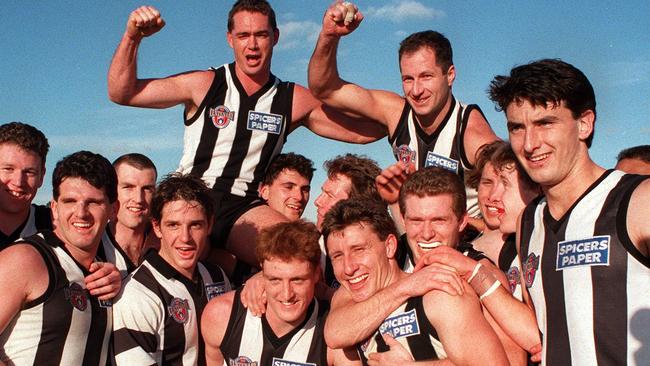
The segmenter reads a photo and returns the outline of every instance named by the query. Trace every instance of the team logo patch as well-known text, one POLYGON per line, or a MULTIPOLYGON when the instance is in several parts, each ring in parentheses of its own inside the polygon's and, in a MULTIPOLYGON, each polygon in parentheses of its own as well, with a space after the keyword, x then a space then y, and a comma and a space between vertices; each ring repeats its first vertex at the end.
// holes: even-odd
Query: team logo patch
POLYGON ((520 279, 520 272, 518 268, 516 267, 512 267, 507 271, 506 275, 509 285, 512 294, 514 292, 516 288, 516 287, 519 283, 520 279))
POLYGON ((221 129, 227 127, 230 121, 234 120, 234 115, 235 115, 234 111, 230 111, 226 106, 221 105, 214 108, 209 108, 209 114, 215 127, 221 129))
POLYGON ((432 151, 428 151, 426 156, 425 167, 429 167, 432 166, 442 168, 453 172, 457 174, 458 173, 459 161, 440 155, 436 154, 432 151))
POLYGON ((205 289, 207 296, 208 301, 215 297, 216 297, 226 292, 226 287, 224 282, 219 282, 221 283, 206 284, 205 289))
POLYGON ((247 126, 248 130, 255 130, 275 134, 279 134, 282 126, 283 116, 277 114, 265 113, 254 111, 248 111, 248 119, 247 126))
POLYGON ((416 156, 416 152, 409 147, 408 145, 404 144, 397 147, 396 146, 393 150, 395 156, 397 160, 407 165, 415 161, 416 156))
POLYGON ((181 324, 185 324, 188 321, 190 309, 188 300, 184 299, 177 298, 173 298, 171 302, 168 306, 168 309, 171 317, 177 322, 181 324))
POLYGON ((556 266, 556 270, 562 270, 574 267, 590 266, 605 265, 609 265, 610 235, 603 235, 578 240, 564 241, 558 243, 556 266))
POLYGON ((64 294, 65 298, 69 301, 72 306, 81 311, 83 311, 87 308, 88 302, 88 298, 86 290, 76 283, 72 282, 69 287, 64 289, 64 294))
POLYGON ((386 319, 379 328, 379 332, 382 334, 390 334, 394 338, 407 337, 412 335, 416 335, 420 333, 415 309, 411 310, 386 319))
POLYGON ((274 357, 272 361, 272 366, 316 366, 316 364, 312 363, 303 363, 287 360, 280 359, 274 357))
POLYGON ((539 267, 539 255, 535 255, 534 253, 530 253, 526 260, 524 264, 524 270, 526 287, 528 288, 532 287, 535 277, 537 271, 539 267))
POLYGON ((235 359, 229 359, 229 366, 258 366, 258 362, 257 361, 253 361, 249 358, 245 356, 240 356, 235 359))

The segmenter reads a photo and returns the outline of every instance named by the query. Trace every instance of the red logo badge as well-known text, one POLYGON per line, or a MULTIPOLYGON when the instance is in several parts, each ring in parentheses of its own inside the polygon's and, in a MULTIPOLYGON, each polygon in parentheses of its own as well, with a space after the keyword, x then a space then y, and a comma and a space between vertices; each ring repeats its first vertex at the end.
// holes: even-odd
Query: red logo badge
POLYGON ((403 164, 407 165, 414 161, 416 157, 416 152, 409 147, 408 145, 404 144, 405 145, 401 145, 398 147, 394 148, 394 154, 397 160, 403 163, 403 164))
POLYGON ((518 268, 516 267, 512 267, 507 271, 506 275, 509 285, 512 294, 515 290, 518 283, 519 285, 520 279, 520 272, 518 268))
POLYGON ((190 309, 188 300, 177 298, 173 298, 171 302, 168 306, 168 308, 170 315, 175 321, 179 323, 184 324, 188 321, 189 317, 189 313, 190 309))
POLYGON ((539 256, 531 252, 527 258, 524 264, 524 268, 526 287, 528 288, 532 287, 535 277, 537 271, 539 267, 539 256))
POLYGON ((234 112, 230 111, 226 106, 221 105, 214 108, 209 108, 209 114, 215 127, 221 129, 227 127, 230 121, 234 120, 234 112))
POLYGON ((87 308, 88 302, 88 298, 86 292, 86 290, 76 283, 72 282, 69 287, 64 289, 64 294, 65 298, 69 301, 72 306, 81 311, 83 311, 87 308))

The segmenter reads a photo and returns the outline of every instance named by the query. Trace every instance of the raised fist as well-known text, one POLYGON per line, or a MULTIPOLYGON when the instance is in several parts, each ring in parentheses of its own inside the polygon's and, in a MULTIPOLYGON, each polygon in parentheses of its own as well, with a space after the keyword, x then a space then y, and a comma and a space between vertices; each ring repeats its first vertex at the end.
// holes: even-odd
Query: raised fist
POLYGON ((159 31, 164 27, 165 23, 158 10, 151 6, 141 6, 131 13, 127 21, 126 34, 133 39, 140 39, 144 37, 147 37, 159 31))

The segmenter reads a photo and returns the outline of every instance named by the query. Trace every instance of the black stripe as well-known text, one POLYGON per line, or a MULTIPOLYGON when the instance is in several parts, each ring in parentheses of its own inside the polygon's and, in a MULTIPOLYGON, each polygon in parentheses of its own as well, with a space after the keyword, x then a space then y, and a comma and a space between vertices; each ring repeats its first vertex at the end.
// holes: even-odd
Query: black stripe
POLYGON ((416 361, 432 360, 439 358, 428 336, 432 336, 438 340, 437 333, 427 318, 423 303, 422 296, 408 299, 405 311, 410 311, 411 309, 415 309, 420 332, 421 334, 407 337, 407 341, 411 354, 416 361))
POLYGON ((398 147, 404 144, 408 145, 410 142, 410 137, 408 131, 408 117, 411 109, 409 104, 405 100, 404 105, 397 125, 394 131, 393 130, 393 135, 388 137, 388 142, 395 147, 398 147))
POLYGON ((90 297, 89 306, 91 306, 92 312, 91 324, 89 329, 84 357, 83 361, 83 365, 101 365, 100 359, 101 361, 102 346, 108 342, 111 332, 108 332, 105 340, 104 338, 107 328, 112 329, 112 324, 108 324, 107 309, 99 306, 98 298, 94 297, 90 297), (101 339, 101 343, 97 341, 101 339))
POLYGON ((122 328, 121 329, 114 331, 114 346, 115 354, 119 354, 134 348, 138 347, 149 353, 157 352, 157 340, 155 334, 139 331, 134 329, 122 328))
POLYGON ((237 358, 240 344, 242 343, 242 338, 245 319, 247 310, 243 306, 240 299, 241 289, 237 289, 234 294, 234 298, 228 323, 221 346, 221 350, 225 358, 237 358))
POLYGON ((516 241, 515 234, 510 234, 506 239, 499 253, 498 261, 498 265, 500 270, 507 274, 513 262, 517 256, 516 241))

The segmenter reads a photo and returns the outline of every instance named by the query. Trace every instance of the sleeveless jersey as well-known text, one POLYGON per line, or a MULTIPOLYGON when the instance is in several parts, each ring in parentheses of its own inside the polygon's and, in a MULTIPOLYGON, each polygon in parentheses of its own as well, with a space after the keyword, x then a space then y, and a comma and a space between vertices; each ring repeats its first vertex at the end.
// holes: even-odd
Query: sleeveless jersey
POLYGON ((388 333, 407 349, 415 361, 443 359, 447 357, 436 331, 427 318, 423 305, 423 298, 420 296, 411 298, 405 303, 390 314, 380 326, 376 333, 371 336, 366 342, 357 346, 357 350, 361 359, 363 364, 367 365, 367 358, 370 353, 388 351, 388 347, 384 341, 381 335, 388 333))
POLYGON ((323 331, 327 308, 327 304, 318 302, 315 298, 307 311, 307 315, 303 323, 282 337, 277 337, 272 330, 265 317, 255 317, 243 306, 240 300, 241 290, 237 290, 234 296, 233 306, 226 331, 221 346, 221 351, 224 357, 225 366, 327 366, 327 348, 324 340, 323 331))
POLYGON ((200 177, 214 190, 239 196, 258 197, 258 187, 271 160, 280 153, 290 129, 294 84, 281 81, 271 74, 268 82, 258 91, 249 97, 235 74, 235 64, 231 63, 214 70, 214 80, 198 110, 193 116, 186 116, 185 125, 183 154, 178 170, 183 173, 191 173, 200 177))
POLYGON ((516 234, 512 234, 508 235, 499 253, 498 264, 499 269, 506 274, 510 290, 514 297, 523 302, 523 299, 521 285, 521 271, 519 259, 517 256, 516 245, 516 234))
POLYGON ((119 365, 205 365, 205 349, 203 340, 200 334, 200 321, 202 312, 209 300, 230 290, 230 283, 222 270, 215 266, 204 266, 200 261, 195 269, 198 279, 196 283, 179 273, 154 250, 150 250, 146 255, 144 261, 126 281, 123 290, 114 307, 114 339, 115 361, 119 365))
POLYGON ((29 237, 20 242, 32 245, 42 256, 49 272, 49 285, 43 296, 26 304, 8 325, 0 337, 0 360, 18 365, 106 365, 112 322, 112 310, 110 306, 102 306, 96 297, 90 295, 85 287, 84 277, 89 274, 87 270, 79 265, 67 251, 58 237, 50 230, 29 237))
MULTIPOLYGON (((471 110, 476 110, 483 115, 479 107, 473 104, 467 105, 460 103, 452 96, 451 108, 442 123, 430 136, 424 131, 416 119, 415 113, 407 102, 405 104, 400 119, 393 135, 389 137, 389 142, 392 146, 394 155, 398 161, 409 162, 413 161, 417 169, 430 166, 435 166, 449 170, 459 175, 462 181, 469 170, 473 168, 469 161, 464 148, 464 137, 471 110)), ((466 187, 467 199, 467 209, 470 215, 474 217, 480 214, 479 210, 476 190, 466 187)))
POLYGON ((35 234, 39 231, 48 230, 52 230, 52 226, 50 209, 48 207, 39 205, 32 204, 27 218, 14 232, 6 235, 0 231, 0 250, 6 247, 10 244, 19 239, 27 237, 35 234))
POLYGON ((115 264, 123 280, 137 267, 135 265, 121 247, 117 243, 107 224, 107 226, 102 236, 102 245, 99 247, 97 256, 103 261, 115 264))
POLYGON ((543 354, 542 363, 548 365, 605 365, 646 364, 637 358, 646 344, 650 324, 646 315, 650 306, 650 259, 642 255, 632 243, 627 233, 626 220, 630 197, 635 188, 647 177, 625 174, 619 171, 606 171, 577 201, 558 222, 550 215, 546 200, 542 197, 533 201, 524 211, 521 230, 521 257, 526 285, 534 304, 539 328, 542 333, 543 354))

